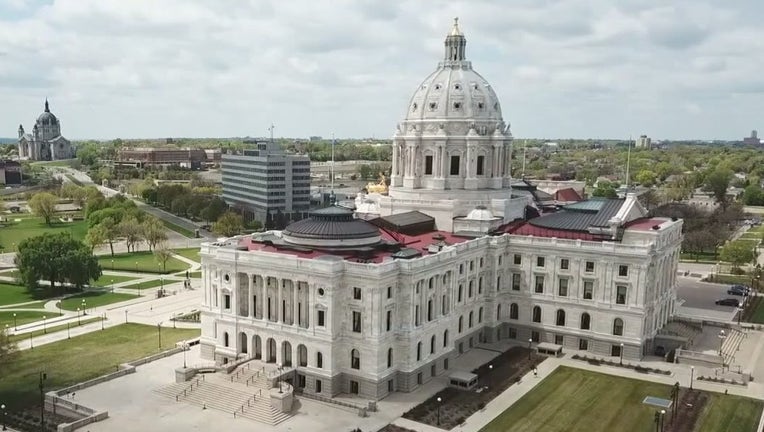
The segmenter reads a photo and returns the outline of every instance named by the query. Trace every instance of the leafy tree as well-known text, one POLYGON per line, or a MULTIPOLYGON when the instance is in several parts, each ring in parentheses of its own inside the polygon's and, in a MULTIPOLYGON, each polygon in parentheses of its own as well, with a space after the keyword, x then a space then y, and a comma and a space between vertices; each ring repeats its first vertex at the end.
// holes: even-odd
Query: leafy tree
POLYGON ((243 222, 241 216, 233 212, 226 212, 212 225, 212 231, 217 234, 226 237, 230 237, 239 234, 243 228, 243 222))
POLYGON ((136 246, 143 240, 143 228, 142 226, 135 217, 130 216, 123 219, 117 226, 117 230, 122 237, 124 237, 128 251, 128 252, 136 250, 136 246))
POLYGON ((177 215, 182 216, 186 216, 189 208, 194 201, 194 197, 191 195, 182 195, 175 198, 172 202, 170 208, 171 212, 177 215))
POLYGON ((207 207, 200 212, 202 219, 208 222, 215 221, 219 219, 226 211, 227 207, 228 207, 224 200, 215 196, 210 202, 207 207))
POLYGON ((727 243, 721 250, 720 257, 723 261, 730 262, 735 269, 740 268, 741 265, 751 262, 754 258, 754 251, 749 242, 737 241, 733 241, 727 243))
POLYGON ((726 193, 733 175, 731 170, 724 168, 717 168, 706 176, 705 183, 706 189, 713 193, 716 200, 722 208, 726 208, 728 201, 726 193))
POLYGON ((764 192, 759 184, 751 184, 745 188, 742 199, 745 205, 754 206, 759 206, 764 205, 764 192))
POLYGON ((173 254, 172 250, 169 249, 165 243, 161 243, 155 248, 154 253, 155 257, 160 264, 162 265, 163 271, 166 271, 166 262, 171 258, 173 254))
POLYGON ((44 219, 46 224, 50 225, 51 220, 55 213, 55 207, 58 199, 52 194, 46 192, 42 192, 34 195, 29 201, 29 205, 32 211, 35 215, 44 219))
POLYGON ((18 352, 17 345, 10 337, 6 329, 0 329, 0 378, 3 378, 3 371, 8 369, 9 366, 15 358, 18 352))
POLYGON ((167 236, 164 225, 158 218, 152 216, 145 219, 142 224, 143 230, 143 235, 149 247, 150 251, 162 242, 167 241, 167 236))
POLYGON ((56 283, 68 282, 79 288, 101 276, 101 267, 89 247, 80 241, 73 239, 69 233, 46 234, 26 239, 20 243, 16 257, 16 264, 21 275, 21 280, 28 289, 35 290, 39 280, 49 280, 51 293, 55 292, 56 283))
POLYGON ((637 173, 635 177, 635 181, 641 185, 647 187, 653 186, 655 184, 657 177, 656 173, 650 170, 642 169, 637 173))
POLYGON ((600 181, 597 185, 592 193, 593 198, 594 197, 617 198, 616 186, 612 183, 605 181, 600 181))
POLYGON ((118 238, 120 234, 118 227, 118 225, 112 217, 106 217, 97 225, 102 231, 106 242, 109 244, 110 248, 111 256, 114 256, 114 251, 113 244, 118 238))
POLYGON ((106 228, 102 224, 98 224, 88 229, 85 240, 85 243, 90 247, 91 251, 107 242, 107 235, 106 228))

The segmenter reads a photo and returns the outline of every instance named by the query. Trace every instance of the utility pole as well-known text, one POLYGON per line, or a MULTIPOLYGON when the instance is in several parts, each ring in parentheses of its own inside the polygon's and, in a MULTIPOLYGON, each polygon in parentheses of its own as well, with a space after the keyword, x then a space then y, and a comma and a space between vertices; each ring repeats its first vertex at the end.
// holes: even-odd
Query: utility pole
POLYGON ((632 139, 631 135, 629 138, 628 145, 627 155, 626 174, 625 184, 626 188, 626 193, 628 193, 630 181, 630 154, 632 139))

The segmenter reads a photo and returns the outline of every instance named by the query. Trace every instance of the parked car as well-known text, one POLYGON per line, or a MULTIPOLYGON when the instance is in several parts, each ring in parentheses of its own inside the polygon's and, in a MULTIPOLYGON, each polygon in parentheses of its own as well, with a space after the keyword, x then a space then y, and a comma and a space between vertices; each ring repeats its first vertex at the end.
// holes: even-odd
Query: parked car
POLYGON ((725 298, 727 299, 722 299, 715 301, 716 305, 729 306, 738 307, 740 303, 739 300, 732 298, 725 298))
POLYGON ((741 296, 746 296, 750 293, 747 287, 739 285, 734 285, 728 289, 727 294, 741 296))

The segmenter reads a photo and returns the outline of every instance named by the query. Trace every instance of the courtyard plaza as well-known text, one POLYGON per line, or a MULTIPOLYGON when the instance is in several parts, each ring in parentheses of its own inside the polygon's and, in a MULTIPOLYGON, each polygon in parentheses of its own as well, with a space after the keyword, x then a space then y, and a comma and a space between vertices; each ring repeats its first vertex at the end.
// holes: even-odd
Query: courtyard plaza
MULTIPOLYGON (((262 424, 215 409, 203 409, 199 406, 175 400, 158 392, 174 382, 174 370, 186 362, 190 367, 210 365, 199 357, 199 345, 192 347, 185 355, 177 354, 139 367, 136 373, 115 379, 77 392, 75 401, 88 407, 109 412, 109 419, 87 426, 91 432, 118 430, 128 428, 147 431, 225 429, 233 432, 251 430, 280 432, 308 430, 322 432, 349 430, 359 428, 365 432, 375 432, 390 424, 421 432, 435 432, 443 429, 402 418, 404 413, 446 388, 449 374, 441 374, 411 393, 396 392, 377 402, 378 411, 361 418, 354 410, 298 396, 290 419, 275 426, 262 424)), ((562 366, 622 377, 663 384, 670 386, 677 382, 684 388, 689 386, 691 374, 697 379, 693 383, 693 389, 761 399, 764 395, 764 384, 757 379, 745 386, 729 385, 697 380, 698 376, 714 376, 714 369, 697 367, 692 372, 689 365, 668 363, 656 358, 646 358, 640 365, 671 371, 670 375, 648 374, 614 366, 598 366, 570 358, 574 354, 585 355, 585 352, 567 351, 563 357, 546 359, 537 368, 537 375, 531 371, 463 423, 450 430, 461 432, 478 432, 539 384, 544 378, 562 366)), ((514 345, 506 340, 497 343, 480 345, 456 358, 451 371, 469 371, 492 360, 501 352, 514 345)), ((755 377, 764 376, 764 332, 751 330, 740 346, 740 355, 755 377)), ((334 399, 365 406, 367 400, 342 393, 334 399)), ((266 373, 273 371, 276 366, 255 360, 250 362, 252 369, 265 368, 266 373)), ((764 426, 763 417, 759 427, 764 426)))

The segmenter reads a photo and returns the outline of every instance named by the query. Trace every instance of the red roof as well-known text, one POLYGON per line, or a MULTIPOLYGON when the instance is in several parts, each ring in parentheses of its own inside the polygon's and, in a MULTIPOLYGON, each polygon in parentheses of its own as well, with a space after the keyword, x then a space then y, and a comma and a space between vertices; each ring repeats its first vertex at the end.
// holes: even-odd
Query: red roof
POLYGON ((582 198, 575 189, 571 188, 564 188, 566 189, 561 189, 555 192, 554 196, 555 200, 565 202, 574 202, 581 201, 582 198))

